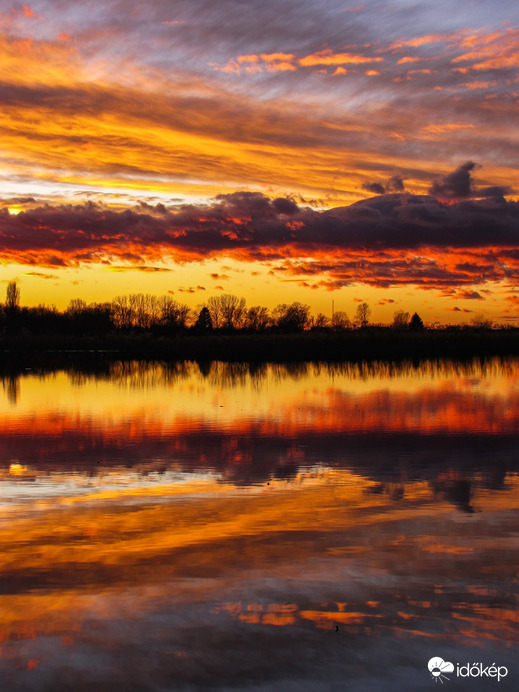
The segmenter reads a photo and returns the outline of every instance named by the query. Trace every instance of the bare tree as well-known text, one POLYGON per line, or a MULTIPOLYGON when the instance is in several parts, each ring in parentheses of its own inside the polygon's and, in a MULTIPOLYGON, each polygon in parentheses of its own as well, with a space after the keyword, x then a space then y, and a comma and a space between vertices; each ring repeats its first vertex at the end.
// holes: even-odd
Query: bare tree
POLYGON ((112 300, 111 307, 112 319, 115 327, 121 329, 127 329, 131 328, 133 321, 132 307, 130 306, 130 302, 127 295, 122 296, 118 296, 112 300))
POLYGON ((481 329, 492 329, 493 323, 491 319, 486 317, 481 313, 477 313, 471 318, 470 323, 474 328, 481 329))
POLYGON ((129 294, 130 301, 134 309, 135 321, 134 326, 141 329, 148 329, 159 321, 159 311, 157 297, 152 295, 139 293, 140 294, 129 294))
POLYGON ((220 296, 222 303, 222 311, 224 322, 224 327, 231 329, 241 328, 246 309, 246 302, 245 298, 239 298, 236 296, 228 294, 223 294, 220 296))
POLYGON ((289 305, 285 304, 280 304, 275 307, 272 314, 276 324, 279 328, 291 331, 302 331, 307 325, 309 321, 310 311, 310 307, 296 301, 289 305))
POLYGON ((246 310, 246 303, 245 298, 240 298, 236 296, 228 294, 224 294, 209 298, 207 305, 209 310, 213 326, 216 328, 236 329, 242 326, 246 310))
POLYGON ((16 281, 12 281, 7 284, 6 298, 6 302, 5 306, 7 310, 13 312, 18 310, 20 306, 20 290, 17 285, 16 281))
POLYGON ((244 321, 244 326, 249 329, 256 331, 263 331, 270 325, 271 319, 267 308, 262 306, 253 306, 247 310, 244 321))
POLYGON ((214 329, 219 329, 223 324, 222 307, 221 303, 220 296, 213 296, 208 299, 207 304, 207 308, 209 312, 211 320, 212 325, 214 329))
POLYGON ((396 329, 403 329, 408 328, 410 320, 410 316, 409 312, 402 311, 398 311, 394 313, 392 327, 396 329))
POLYGON ((343 329, 347 329, 351 328, 351 323, 347 314, 345 311, 335 311, 332 318, 332 328, 338 330, 343 329))
POLYGON ((161 296, 140 293, 115 297, 111 304, 111 315, 114 326, 121 329, 129 329, 134 328, 147 329, 158 326, 179 327, 185 326, 190 311, 188 306, 179 303, 169 295, 161 296))
POLYGON ((364 302, 358 305, 356 309, 354 320, 355 324, 360 328, 364 328, 368 326, 371 313, 371 309, 368 303, 364 302))
POLYGON ((320 313, 314 318, 313 322, 313 326, 317 328, 326 328, 330 326, 330 320, 327 316, 322 313, 320 313))
POLYGON ((87 310, 87 303, 81 299, 75 298, 70 300, 69 304, 66 309, 64 314, 68 317, 76 318, 87 310))
POLYGON ((158 299, 158 303, 160 318, 160 324, 164 326, 175 327, 185 327, 190 310, 188 306, 183 304, 180 304, 169 295, 165 295, 158 299))

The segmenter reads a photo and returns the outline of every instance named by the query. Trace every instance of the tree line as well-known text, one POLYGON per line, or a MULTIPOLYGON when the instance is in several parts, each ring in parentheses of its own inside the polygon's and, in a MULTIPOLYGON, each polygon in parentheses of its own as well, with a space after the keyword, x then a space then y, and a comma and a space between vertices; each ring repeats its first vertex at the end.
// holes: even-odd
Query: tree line
MULTIPOLYGON (((177 301, 170 294, 160 296, 140 293, 118 296, 109 302, 89 303, 77 298, 72 299, 65 310, 61 312, 55 307, 42 304, 35 307, 22 307, 20 301, 20 289, 15 281, 8 283, 5 303, 0 306, 0 330, 4 333, 40 333, 55 332, 77 334, 97 334, 115 331, 152 331, 159 334, 172 334, 191 331, 196 333, 245 331, 250 332, 265 332, 269 331, 300 332, 306 330, 334 330, 365 329, 371 325, 371 308, 367 302, 358 303, 351 319, 345 311, 334 311, 331 318, 323 314, 311 315, 310 306, 296 301, 289 304, 280 303, 272 310, 260 305, 247 307, 245 298, 227 294, 210 297, 207 302, 194 309, 177 301)), ((424 330, 424 324, 418 314, 399 311, 394 313, 392 328, 398 330, 424 330)), ((478 315, 472 322, 472 326, 480 328, 490 328, 493 324, 482 315, 478 315)))

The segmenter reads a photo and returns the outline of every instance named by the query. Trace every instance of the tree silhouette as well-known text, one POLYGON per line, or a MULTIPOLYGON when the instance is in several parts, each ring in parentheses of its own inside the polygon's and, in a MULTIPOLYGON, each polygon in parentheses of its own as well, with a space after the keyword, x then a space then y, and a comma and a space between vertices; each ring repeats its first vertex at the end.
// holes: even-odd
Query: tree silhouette
POLYGON ((262 306, 253 306, 247 310, 244 321, 244 326, 248 329, 255 331, 263 331, 270 325, 271 321, 268 309, 262 306))
POLYGON ((313 320, 313 327, 317 329, 321 329, 326 328, 330 326, 330 320, 327 316, 322 313, 318 313, 318 314, 313 320))
POLYGON ((356 324, 359 328, 363 328, 367 327, 369 323, 369 319, 371 315, 371 309, 368 303, 364 302, 357 306, 355 314, 354 320, 356 324))
POLYGON ((119 329, 146 329, 168 328, 168 331, 175 330, 185 327, 190 307, 179 303, 169 295, 159 296, 139 293, 115 297, 111 304, 111 313, 114 326, 119 329))
POLYGON ((477 329, 491 329, 493 325, 492 319, 486 317, 481 313, 477 313, 471 318, 470 322, 473 327, 477 329))
POLYGON ((416 312, 415 312, 411 318, 410 322, 409 323, 409 329, 413 331, 420 331, 424 329, 424 325, 422 320, 416 312))
POLYGON ((406 329, 409 327, 410 317, 409 312, 403 311, 398 311, 394 313, 392 327, 396 329, 406 329))
POLYGON ((347 329, 351 328, 351 323, 349 317, 345 311, 335 311, 333 315, 331 324, 333 329, 338 330, 347 329))
POLYGON ((203 307, 200 312, 196 321, 193 327, 194 330, 199 331, 208 331, 213 329, 213 325, 210 312, 208 307, 203 307))
POLYGON ((17 311, 20 306, 20 290, 17 285, 16 281, 10 281, 7 286, 6 297, 6 301, 5 306, 7 310, 12 311, 17 311))
POLYGON ((159 315, 159 325, 167 328, 176 330, 184 328, 190 311, 187 305, 179 303, 169 295, 159 297, 158 301, 159 315))
POLYGON ((7 332, 13 332, 17 330, 19 322, 20 310, 20 290, 17 285, 16 281, 10 281, 7 286, 5 307, 4 309, 5 313, 6 327, 7 332))
POLYGON ((273 311, 273 317, 278 328, 287 331, 302 331, 308 323, 310 314, 310 308, 308 305, 304 305, 296 301, 289 305, 285 304, 279 304, 273 311))
POLYGON ((240 298, 236 296, 228 294, 221 294, 223 295, 210 297, 207 304, 209 310, 214 328, 236 329, 242 326, 246 311, 246 303, 245 298, 240 298))

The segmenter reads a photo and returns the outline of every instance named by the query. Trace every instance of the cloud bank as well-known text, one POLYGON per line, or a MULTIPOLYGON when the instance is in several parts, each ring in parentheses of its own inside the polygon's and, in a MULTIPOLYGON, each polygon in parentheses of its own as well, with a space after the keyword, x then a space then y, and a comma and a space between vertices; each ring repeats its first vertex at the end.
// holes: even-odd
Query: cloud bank
POLYGON ((300 204, 290 197, 269 198, 258 192, 241 191, 219 196, 208 204, 167 206, 144 204, 121 210, 98 203, 35 206, 15 215, 2 210, 0 232, 0 250, 5 262, 64 267, 92 264, 123 265, 156 271, 161 264, 199 262, 212 258, 230 258, 244 262, 263 262, 279 277, 301 279, 307 286, 332 289, 355 283, 386 287, 410 284, 430 288, 465 287, 467 298, 476 299, 482 297, 469 286, 505 280, 515 285, 519 279, 519 203, 505 199, 506 186, 477 188, 471 174, 477 165, 468 161, 450 174, 435 180, 428 195, 404 193, 381 194, 347 206, 321 211, 300 204))

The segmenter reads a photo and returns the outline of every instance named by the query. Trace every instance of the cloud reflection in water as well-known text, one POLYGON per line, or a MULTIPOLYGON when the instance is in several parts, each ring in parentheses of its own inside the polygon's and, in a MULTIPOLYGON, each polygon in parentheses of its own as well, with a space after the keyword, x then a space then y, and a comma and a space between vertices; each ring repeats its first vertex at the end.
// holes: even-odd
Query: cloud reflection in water
POLYGON ((6 398, 0 409, 3 499, 0 511, 0 680, 8 690, 123 689, 127 690, 198 689, 300 690, 353 689, 420 688, 427 660, 442 647, 455 660, 489 657, 512 669, 519 637, 517 602, 519 491, 515 465, 518 438, 511 428, 517 416, 517 362, 458 367, 427 364, 421 368, 356 370, 311 367, 294 374, 269 368, 255 379, 246 369, 233 378, 222 364, 203 374, 192 364, 172 377, 161 367, 120 369, 118 377, 74 377, 63 372, 43 378, 21 377, 16 407, 6 398), (260 417, 255 402, 266 402, 260 417), (383 425, 383 410, 394 412, 383 425), (36 410, 34 400, 49 402, 36 410))

